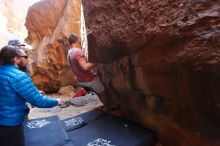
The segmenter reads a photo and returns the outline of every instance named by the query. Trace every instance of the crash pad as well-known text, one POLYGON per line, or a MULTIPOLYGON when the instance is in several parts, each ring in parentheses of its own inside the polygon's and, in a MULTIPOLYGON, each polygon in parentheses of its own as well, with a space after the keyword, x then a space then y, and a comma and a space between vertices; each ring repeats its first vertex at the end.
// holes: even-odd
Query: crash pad
MULTIPOLYGON (((80 127, 67 131, 67 133, 73 144, 73 145, 80 146, 154 146, 157 140, 157 136, 155 132, 150 129, 140 126, 139 125, 135 123, 122 118, 116 117, 106 113, 101 116, 97 116, 97 118, 93 117, 93 119, 88 122, 81 125, 80 127)), ((90 116, 89 112, 84 114, 84 119, 87 115, 87 119, 89 119, 89 114, 90 116)), ((78 119, 80 116, 79 114, 78 119)))
POLYGON ((43 118, 28 120, 23 123, 25 140, 25 146, 62 146, 66 145, 67 146, 71 146, 71 143, 66 132, 61 125, 61 122, 58 116, 52 116, 43 118))
POLYGON ((96 110, 92 110, 88 112, 81 114, 78 116, 76 116, 64 119, 61 123, 62 123, 63 128, 68 132, 69 131, 71 131, 75 129, 80 128, 87 125, 89 123, 95 120, 97 120, 103 116, 107 114, 107 113, 104 112, 100 110, 94 109, 96 110))
POLYGON ((99 110, 94 110, 72 117, 62 120, 60 120, 58 116, 54 116, 36 119, 29 120, 24 122, 24 128, 25 140, 26 146, 154 146, 157 140, 157 134, 152 130, 148 128, 140 126, 140 125, 131 121, 118 117, 109 114, 103 111, 99 110))

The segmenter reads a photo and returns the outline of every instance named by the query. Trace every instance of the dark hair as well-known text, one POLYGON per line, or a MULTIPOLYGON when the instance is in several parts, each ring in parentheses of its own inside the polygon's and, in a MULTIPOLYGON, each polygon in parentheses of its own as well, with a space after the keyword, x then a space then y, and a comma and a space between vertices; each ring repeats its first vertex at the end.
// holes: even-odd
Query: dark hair
POLYGON ((1 47, 0 54, 0 63, 1 65, 10 64, 14 64, 13 59, 15 57, 20 55, 18 55, 19 53, 19 48, 13 47, 15 46, 8 45, 6 47, 5 45, 2 49, 1 47))
POLYGON ((77 39, 78 39, 76 35, 72 34, 71 34, 68 39, 70 45, 76 43, 77 39))

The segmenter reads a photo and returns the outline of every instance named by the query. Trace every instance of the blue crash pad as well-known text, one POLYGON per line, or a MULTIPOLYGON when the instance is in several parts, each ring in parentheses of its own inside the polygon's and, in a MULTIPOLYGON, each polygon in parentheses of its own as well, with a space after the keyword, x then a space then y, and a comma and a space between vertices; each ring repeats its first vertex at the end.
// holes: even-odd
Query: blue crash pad
POLYGON ((94 110, 81 114, 78 116, 73 117, 64 119, 63 121, 62 119, 62 123, 61 121, 63 127, 66 131, 67 132, 74 130, 78 128, 84 127, 85 126, 89 123, 93 121, 97 120, 103 116, 107 114, 107 113, 104 112, 100 110, 94 110))
POLYGON ((77 146, 154 146, 157 140, 157 136, 155 132, 147 128, 142 127, 130 121, 101 112, 98 114, 94 114, 98 111, 94 110, 81 115, 77 116, 78 119, 87 119, 87 120, 91 119, 90 121, 86 122, 82 120, 83 121, 81 125, 76 128, 72 128, 72 130, 68 129, 67 133, 73 144, 77 146))
POLYGON ((122 118, 117 117, 110 115, 105 112, 98 110, 93 110, 86 113, 81 114, 81 115, 61 120, 57 116, 53 116, 49 117, 30 120, 24 122, 24 128, 25 140, 26 146, 154 146, 157 140, 157 136, 155 132, 147 128, 142 127, 137 124, 122 118))
POLYGON ((28 120, 23 123, 25 139, 25 146, 62 146, 66 145, 70 146, 71 145, 70 141, 66 132, 61 125, 61 122, 58 116, 53 116, 49 117, 30 120, 28 120))

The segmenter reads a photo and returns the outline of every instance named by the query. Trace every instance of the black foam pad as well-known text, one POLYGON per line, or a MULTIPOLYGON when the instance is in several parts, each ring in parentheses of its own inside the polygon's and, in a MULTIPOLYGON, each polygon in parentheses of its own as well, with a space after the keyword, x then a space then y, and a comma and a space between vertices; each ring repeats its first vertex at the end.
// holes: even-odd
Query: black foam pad
POLYGON ((66 145, 70 146, 71 143, 68 141, 70 141, 66 132, 61 125, 60 118, 59 120, 58 116, 52 116, 50 117, 42 118, 25 121, 23 125, 24 129, 25 141, 25 146, 61 146, 66 145))
POLYGON ((98 110, 93 110, 82 114, 78 116, 73 117, 62 120, 62 124, 64 128, 67 132, 75 129, 80 128, 87 125, 90 122, 98 119, 105 115, 106 115, 106 113, 102 111, 98 110))
POLYGON ((67 132, 69 137, 74 145, 81 146, 134 146, 154 146, 157 140, 157 136, 156 133, 149 129, 140 126, 132 122, 127 121, 127 120, 108 115, 106 115, 94 121, 92 121, 85 126, 71 131, 67 132))

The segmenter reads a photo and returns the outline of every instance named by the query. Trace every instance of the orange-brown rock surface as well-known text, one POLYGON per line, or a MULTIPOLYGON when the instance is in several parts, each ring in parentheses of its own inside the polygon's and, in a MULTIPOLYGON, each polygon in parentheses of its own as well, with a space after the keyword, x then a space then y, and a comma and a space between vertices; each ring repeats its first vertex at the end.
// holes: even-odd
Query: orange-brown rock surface
POLYGON ((68 65, 66 57, 67 53, 67 46, 63 45, 62 40, 66 41, 69 34, 73 33, 80 34, 80 0, 44 0, 39 2, 38 2, 28 9, 28 13, 26 19, 26 26, 28 30, 28 36, 26 40, 34 48, 33 53, 33 62, 31 63, 30 74, 33 78, 33 80, 38 87, 46 92, 57 91, 60 87, 71 84, 74 84, 74 77, 71 72, 68 65))
POLYGON ((116 106, 122 111, 122 115, 154 129, 158 132, 162 145, 167 146, 220 146, 220 56, 220 0, 176 0, 172 1, 164 0, 128 0, 124 1, 108 0, 103 1, 97 0, 82 0, 87 27, 90 33, 88 36, 89 60, 104 63, 103 68, 99 68, 99 73, 106 87, 108 95, 108 105, 116 106))

